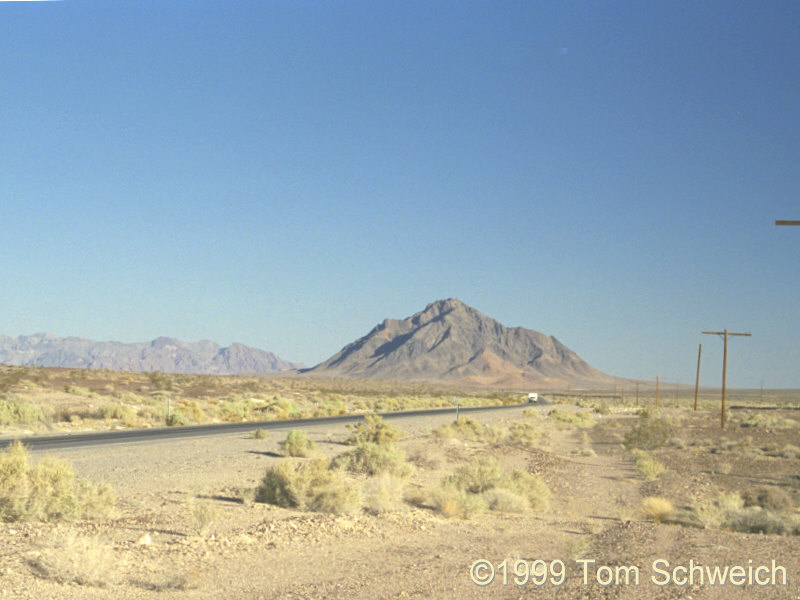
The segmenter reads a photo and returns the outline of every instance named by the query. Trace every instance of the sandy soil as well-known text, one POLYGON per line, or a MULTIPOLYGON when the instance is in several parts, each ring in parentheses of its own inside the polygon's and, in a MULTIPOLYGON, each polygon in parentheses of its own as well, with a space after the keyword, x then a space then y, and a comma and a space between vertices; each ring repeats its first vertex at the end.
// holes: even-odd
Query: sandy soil
MULTIPOLYGON (((640 516, 638 506, 644 496, 668 497, 679 509, 724 491, 739 491, 757 485, 779 486, 797 499, 800 459, 768 456, 758 448, 798 442, 797 428, 745 428, 732 425, 722 434, 708 413, 679 417, 672 444, 652 452, 668 469, 654 483, 636 475, 632 456, 619 444, 623 434, 637 419, 629 413, 595 416, 597 427, 580 429, 541 418, 523 417, 522 409, 470 415, 482 422, 508 426, 517 421, 535 422, 541 433, 540 446, 532 449, 429 437, 431 430, 452 417, 414 418, 393 422, 407 433, 401 445, 418 467, 409 485, 427 486, 475 455, 488 454, 542 476, 554 494, 548 511, 524 514, 486 513, 470 520, 447 519, 427 509, 411 507, 399 512, 337 516, 300 512, 242 500, 242 490, 255 487, 269 465, 280 459, 278 432, 261 441, 241 435, 58 451, 55 455, 71 462, 80 476, 109 483, 117 490, 119 515, 111 520, 53 524, 0 523, 0 598, 283 598, 532 598, 583 599, 643 598, 662 599, 800 599, 800 537, 730 532, 671 523, 657 524, 640 516), (666 578, 652 569, 654 560, 689 566, 690 562, 709 566, 784 567, 788 581, 765 585, 677 585, 673 580, 659 586, 650 577, 666 578), (516 585, 512 565, 504 585, 501 562, 545 560, 552 571, 544 586, 516 585), (496 569, 493 583, 480 587, 471 578, 470 567, 482 558, 496 569), (639 584, 625 582, 623 566, 639 568, 639 584), (565 572, 561 586, 551 584, 563 563, 565 572), (613 574, 619 577, 605 586, 597 581, 613 574), (203 516, 203 509, 213 512, 213 523, 203 516)), ((344 451, 345 427, 308 429, 320 452, 331 457, 344 451)))

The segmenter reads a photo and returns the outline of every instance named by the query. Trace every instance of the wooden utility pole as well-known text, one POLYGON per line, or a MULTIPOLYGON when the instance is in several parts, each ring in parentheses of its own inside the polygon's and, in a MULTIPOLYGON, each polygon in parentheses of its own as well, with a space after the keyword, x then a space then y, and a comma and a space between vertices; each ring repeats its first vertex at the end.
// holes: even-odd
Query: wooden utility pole
POLYGON ((655 407, 658 408, 659 406, 659 386, 660 376, 656 376, 652 377, 652 376, 648 378, 651 379, 655 379, 656 384, 655 393, 655 407))
POLYGON ((724 340, 723 365, 722 377, 721 420, 721 428, 725 428, 726 392, 726 380, 727 358, 727 344, 728 336, 745 336, 750 337, 751 333, 733 333, 726 329, 722 332, 717 332, 703 331, 702 334, 717 335, 723 336, 724 340))
POLYGON ((636 381, 636 405, 638 408, 639 404, 639 383, 640 382, 636 381))
POLYGON ((699 345, 698 353, 697 366, 696 383, 694 399, 694 411, 697 411, 698 403, 699 378, 700 372, 700 364, 701 358, 702 344, 699 345))

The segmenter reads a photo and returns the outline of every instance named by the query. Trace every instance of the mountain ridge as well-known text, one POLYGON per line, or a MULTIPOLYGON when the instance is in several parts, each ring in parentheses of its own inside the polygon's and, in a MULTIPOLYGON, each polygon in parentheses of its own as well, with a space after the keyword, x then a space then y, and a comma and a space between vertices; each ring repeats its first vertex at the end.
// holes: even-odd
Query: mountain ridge
POLYGON ((385 319, 360 338, 348 344, 327 360, 301 372, 318 375, 378 379, 447 380, 467 383, 497 385, 565 385, 573 383, 612 384, 616 379, 591 366, 554 337, 523 327, 507 327, 456 298, 450 298, 429 303, 422 311, 404 319, 385 319))
POLYGON ((41 332, 26 336, 21 335, 15 338, 0 334, 0 364, 30 366, 105 369, 135 371, 156 371, 193 374, 250 374, 275 372, 303 368, 302 364, 287 361, 270 352, 237 343, 224 347, 208 340, 189 343, 171 337, 161 336, 148 342, 127 343, 111 341, 98 341, 72 336, 60 337, 50 333, 41 332))

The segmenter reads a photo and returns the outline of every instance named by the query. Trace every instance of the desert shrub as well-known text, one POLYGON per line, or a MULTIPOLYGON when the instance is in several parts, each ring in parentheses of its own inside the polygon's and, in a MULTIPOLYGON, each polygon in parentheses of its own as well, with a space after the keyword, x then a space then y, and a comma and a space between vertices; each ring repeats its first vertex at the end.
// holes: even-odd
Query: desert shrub
POLYGON ((380 444, 390 444, 402 438, 402 431, 388 423, 379 415, 375 414, 364 415, 364 420, 359 422, 354 425, 347 425, 348 430, 351 432, 350 436, 346 439, 345 443, 351 445, 355 445, 366 442, 380 444))
POLYGON ((593 410, 596 414, 603 415, 608 415, 612 413, 611 408, 607 404, 602 402, 598 402, 594 407, 593 410))
POLYGON ((93 395, 93 392, 87 388, 71 385, 65 385, 63 390, 67 393, 75 395, 84 396, 89 396, 93 395))
POLYGON ((130 405, 115 403, 107 403, 100 407, 97 412, 97 416, 100 418, 110 420, 120 420, 127 426, 134 426, 136 423, 136 411, 130 405))
POLYGON ((548 415, 549 418, 559 422, 580 427, 589 427, 594 425, 595 423, 591 416, 585 412, 573 411, 569 411, 555 408, 551 410, 548 415))
POLYGON ((503 488, 526 499, 533 510, 543 510, 549 502, 550 492, 546 485, 540 478, 521 470, 507 471, 493 458, 488 456, 479 456, 443 480, 443 487, 447 488, 451 487, 473 494, 482 494, 492 489, 503 488))
POLYGON ((349 451, 336 457, 332 463, 335 468, 342 468, 350 472, 373 476, 382 473, 388 473, 402 477, 411 474, 412 466, 407 462, 405 453, 392 444, 379 444, 371 442, 362 442, 349 451))
POLYGON ((728 522, 737 517, 743 506, 743 501, 740 495, 736 493, 730 493, 722 492, 717 495, 715 499, 708 499, 700 503, 694 510, 700 522, 706 527, 718 529, 725 527, 728 522))
POLYGON ((764 448, 768 455, 778 457, 791 459, 800 458, 800 448, 792 444, 786 444, 781 447, 772 447, 764 448))
POLYGON ((489 509, 501 512, 522 513, 527 512, 530 508, 530 503, 527 498, 505 488, 494 488, 486 491, 482 495, 489 509))
POLYGON ((276 398, 266 407, 266 411, 275 419, 284 420, 302 417, 302 412, 292 400, 284 398, 276 398))
POLYGON ((255 494, 255 501, 284 507, 323 512, 341 513, 356 509, 360 501, 357 487, 345 479, 341 471, 330 469, 328 460, 319 459, 308 462, 298 462, 283 460, 268 469, 255 494))
POLYGON ((188 419, 179 411, 173 411, 169 413, 166 419, 167 426, 188 426, 190 423, 188 419))
POLYGON ((483 426, 473 418, 465 416, 461 416, 454 423, 442 426, 433 430, 433 436, 441 438, 452 438, 456 437, 464 439, 475 440, 480 440, 483 435, 483 426))
POLYGON ((198 402, 194 400, 181 400, 178 404, 177 409, 181 414, 185 415, 195 422, 198 423, 205 421, 205 414, 202 408, 198 402))
POLYGON ((767 415, 749 412, 744 412, 739 416, 731 420, 743 428, 781 428, 796 427, 799 423, 793 419, 775 415, 767 415))
POLYGON ((315 448, 314 442, 308 438, 304 432, 299 430, 293 430, 288 433, 286 439, 280 445, 286 455, 294 457, 304 457, 309 455, 315 448))
POLYGON ((232 422, 240 422, 249 420, 251 417, 251 407, 249 403, 245 401, 235 401, 227 400, 220 408, 221 415, 224 420, 232 422))
POLYGON ((746 507, 758 506, 766 510, 778 512, 790 509, 793 505, 793 501, 791 495, 781 488, 775 487, 762 486, 762 487, 751 488, 741 493, 745 508, 746 507))
POLYGON ((640 417, 644 419, 651 418, 656 418, 660 416, 661 412, 660 408, 658 408, 651 406, 639 408, 636 414, 640 417))
POLYGON ((539 410, 533 407, 525 407, 522 412, 523 417, 528 418, 532 418, 537 419, 542 417, 539 410))
POLYGON ((544 510, 548 507, 551 495, 550 490, 541 478, 537 476, 521 470, 513 470, 504 481, 502 486, 526 498, 533 510, 540 511, 544 510))
POLYGON ((15 396, 10 398, 4 398, 0 399, 0 425, 17 424, 28 424, 43 420, 43 416, 41 408, 15 396))
POLYGON ((296 462, 283 460, 268 468, 263 479, 257 489, 254 500, 288 508, 304 508, 307 500, 307 495, 309 487, 318 481, 327 481, 329 464, 327 460, 321 459, 310 462, 296 462))
POLYGON ((670 518, 674 513, 674 508, 672 502, 667 499, 659 497, 646 497, 641 500, 639 508, 641 513, 644 517, 653 521, 656 523, 660 523, 670 518))
POLYGON ((399 510, 404 507, 403 501, 405 485, 405 480, 389 473, 383 473, 375 477, 368 479, 363 486, 363 497, 365 509, 372 514, 377 514, 399 510))
POLYGON ((5 451, 0 453, 0 519, 7 521, 29 520, 52 521, 79 518, 95 518, 108 516, 113 509, 115 501, 114 495, 110 487, 104 484, 95 484, 83 479, 76 478, 70 464, 55 458, 46 457, 34 465, 30 464, 28 454, 23 445, 15 441, 5 451))
POLYGON ((191 517, 191 521, 195 532, 199 535, 203 536, 210 532, 210 531, 219 518, 219 512, 216 506, 209 501, 199 501, 194 499, 189 502, 187 507, 191 517))
POLYGON ((267 430, 259 428, 260 429, 253 430, 250 434, 249 438, 263 440, 268 438, 269 434, 267 430))
POLYGON ((655 459, 645 451, 641 450, 634 450, 634 457, 637 471, 646 481, 653 481, 659 477, 665 470, 664 465, 655 459))
POLYGON ((626 433, 623 439, 624 446, 628 449, 634 449, 651 450, 663 446, 671 436, 671 429, 668 423, 662 419, 650 418, 639 419, 637 424, 626 433))
POLYGON ((361 498, 357 487, 351 482, 344 479, 339 471, 329 471, 330 475, 327 479, 309 487, 307 505, 307 509, 311 511, 338 514, 351 513, 361 508, 361 498))
POLYGON ((463 519, 469 519, 485 511, 487 507, 486 502, 480 495, 473 494, 453 486, 445 486, 434 489, 430 496, 430 502, 433 509, 444 516, 450 518, 457 517, 463 519))
POLYGON ((779 535, 787 532, 787 521, 769 511, 756 506, 752 506, 741 511, 729 524, 729 528, 733 531, 748 533, 775 534, 779 535))
POLYGON ((475 494, 479 494, 490 489, 497 487, 504 481, 505 474, 501 466, 495 458, 488 456, 478 456, 469 463, 460 468, 452 475, 447 478, 446 483, 471 493, 475 494))
POLYGON ((528 447, 534 446, 538 438, 537 428, 533 424, 527 423, 514 423, 511 427, 509 433, 509 438, 512 443, 528 447))
POLYGON ((481 440, 489 444, 496 446, 503 444, 506 440, 509 432, 503 427, 492 425, 487 425, 483 427, 481 440))

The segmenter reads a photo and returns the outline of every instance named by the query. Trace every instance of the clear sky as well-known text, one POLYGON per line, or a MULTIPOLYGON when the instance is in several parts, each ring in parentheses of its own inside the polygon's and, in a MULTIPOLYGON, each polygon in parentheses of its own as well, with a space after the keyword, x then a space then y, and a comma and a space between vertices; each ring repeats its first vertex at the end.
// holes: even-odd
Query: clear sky
POLYGON ((702 384, 720 385, 722 342, 701 330, 753 332, 729 342, 729 386, 800 387, 800 227, 775 227, 775 219, 800 219, 800 3, 793 1, 608 2, 224 1, 62 2, 0 2, 0 332, 11 336, 41 332, 134 343, 165 335, 189 341, 243 342, 313 366, 388 317, 404 319, 438 298, 457 297, 508 326, 520 325, 555 336, 594 366, 612 375, 693 383, 698 343, 703 343, 702 384))

